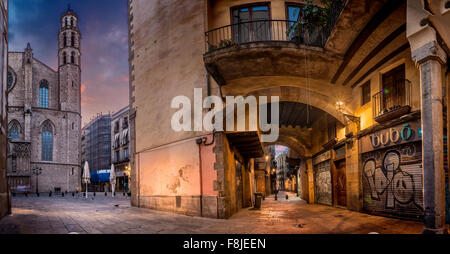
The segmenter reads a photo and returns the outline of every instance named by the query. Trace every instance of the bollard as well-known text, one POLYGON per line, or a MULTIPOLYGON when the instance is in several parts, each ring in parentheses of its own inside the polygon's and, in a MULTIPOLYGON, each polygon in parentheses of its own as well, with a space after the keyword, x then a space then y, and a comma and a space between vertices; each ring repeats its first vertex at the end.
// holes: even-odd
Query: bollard
POLYGON ((28 193, 25 193, 25 197, 28 197, 28 193))
POLYGON ((74 191, 73 193, 72 191, 72 197, 76 196, 75 195, 74 191))
POLYGON ((93 194, 94 198, 96 196, 96 192, 94 192, 93 194))
POLYGON ((36 193, 37 197, 40 197, 40 194, 38 193, 36 193))
POLYGON ((290 199, 289 198, 288 194, 287 196, 286 194, 286 200, 290 199))
POLYGON ((62 196, 63 198, 65 194, 63 193, 65 192, 62 192, 62 196))
POLYGON ((52 195, 52 191, 49 192, 49 197, 53 196, 52 195))
POLYGON ((123 192, 123 196, 125 196, 125 192, 123 192))
POLYGON ((277 200, 277 194, 275 194, 275 200, 277 200))
POLYGON ((263 195, 262 198, 263 201, 265 201, 265 195, 263 195))
POLYGON ((106 193, 105 191, 104 196, 107 197, 107 192, 106 193))

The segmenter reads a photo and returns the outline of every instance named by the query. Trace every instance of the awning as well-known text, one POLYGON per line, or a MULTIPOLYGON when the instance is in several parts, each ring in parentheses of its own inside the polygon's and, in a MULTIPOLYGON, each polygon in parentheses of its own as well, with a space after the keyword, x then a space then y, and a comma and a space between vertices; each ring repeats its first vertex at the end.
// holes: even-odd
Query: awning
POLYGON ((123 131, 122 138, 122 144, 126 144, 128 141, 128 129, 127 129, 123 131))
POLYGON ((120 140, 120 134, 118 134, 120 133, 116 134, 114 140, 115 140, 114 145, 116 147, 118 147, 120 143, 119 144, 120 140))
POLYGON ((110 182, 110 170, 108 169, 104 169, 106 170, 101 170, 89 172, 91 173, 91 183, 96 183, 100 182, 102 183, 106 182, 110 182))

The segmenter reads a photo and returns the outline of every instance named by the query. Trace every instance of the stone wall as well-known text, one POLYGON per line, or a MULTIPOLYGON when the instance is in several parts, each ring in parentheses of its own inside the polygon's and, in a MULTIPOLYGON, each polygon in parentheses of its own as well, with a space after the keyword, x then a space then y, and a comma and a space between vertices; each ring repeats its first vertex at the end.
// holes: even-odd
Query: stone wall
MULTIPOLYGON (((0 219, 5 216, 9 213, 11 208, 10 199, 7 183, 6 175, 7 167, 7 156, 6 152, 7 144, 7 88, 7 77, 4 75, 2 75, 3 78, 0 82, 0 219)), ((4 53, 7 52, 8 44, 7 45, 8 26, 7 13, 8 11, 4 5, 5 0, 0 3, 0 46, 2 57, 0 60, 0 72, 5 74, 8 67, 7 54, 4 53)))
MULTIPOLYGON (((61 86, 58 73, 37 59, 33 59, 31 63, 31 71, 25 72, 23 62, 24 53, 12 52, 9 56, 9 65, 16 75, 16 83, 9 94, 9 122, 16 120, 20 125, 20 131, 19 140, 29 142, 31 152, 29 170, 36 168, 42 168, 42 173, 39 177, 39 192, 55 191, 55 188, 70 192, 80 190, 81 166, 80 167, 81 155, 81 103, 79 93, 79 71, 78 67, 74 72, 70 71, 63 77, 65 93, 60 94, 61 86), (53 160, 49 162, 42 162, 42 124, 49 120, 53 129, 53 160), (49 83, 49 109, 39 108, 39 86, 44 79, 49 83), (28 114, 29 118, 24 117, 24 111, 27 105, 31 106, 32 114, 28 114), (25 79, 31 80, 30 90, 25 87, 25 79), (64 101, 65 108, 73 111, 60 110, 61 101, 64 101), (73 87, 71 81, 74 81, 73 87)), ((34 175, 31 179, 31 192, 36 191, 36 180, 34 175)), ((18 175, 9 168, 8 173, 11 177, 18 175)))

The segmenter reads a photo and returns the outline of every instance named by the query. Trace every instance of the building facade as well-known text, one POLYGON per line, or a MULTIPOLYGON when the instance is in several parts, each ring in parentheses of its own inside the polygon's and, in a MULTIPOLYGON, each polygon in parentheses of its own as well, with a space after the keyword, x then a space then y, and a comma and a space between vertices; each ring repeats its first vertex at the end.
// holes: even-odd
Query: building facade
POLYGON ((54 70, 37 59, 33 57, 33 51, 29 42, 24 52, 9 52, 8 81, 8 138, 8 182, 13 192, 73 192, 80 189, 81 169, 81 72, 81 54, 80 47, 81 35, 78 25, 78 16, 73 10, 69 9, 61 16, 58 37, 58 70, 54 70), (35 172, 41 173, 38 177, 35 172))
POLYGON ((449 97, 448 55, 450 7, 447 1, 391 0, 375 1, 332 1, 330 5, 322 5, 320 1, 313 1, 326 13, 327 22, 314 23, 301 13, 306 2, 275 0, 261 2, 248 0, 192 1, 159 1, 129 0, 130 74, 130 101, 132 200, 133 205, 209 217, 227 218, 246 205, 250 182, 245 176, 253 168, 251 159, 264 157, 262 148, 277 144, 289 147, 302 161, 298 172, 300 196, 308 202, 343 207, 351 210, 404 218, 425 220, 425 232, 441 233, 445 231, 446 204, 445 197, 448 192, 448 171, 444 165, 444 139, 449 121, 443 116, 449 97), (172 117, 177 111, 170 102, 178 95, 183 95, 195 103, 194 88, 202 88, 203 96, 279 96, 280 126, 278 141, 269 143, 260 142, 261 131, 210 131, 193 125, 192 131, 176 131, 171 128, 172 117), (160 13, 169 7, 174 13, 170 20, 161 18, 160 13))
POLYGON ((281 153, 283 154, 279 154, 276 158, 276 165, 277 185, 277 189, 278 191, 282 191, 286 190, 287 178, 287 170, 288 172, 287 163, 288 153, 281 153))
POLYGON ((8 54, 8 0, 0 1, 0 32, 1 36, 0 45, 1 49, 0 70, 1 75, 0 84, 0 147, 3 147, 0 151, 0 219, 10 213, 11 205, 9 190, 6 177, 7 169, 7 156, 6 152, 7 142, 7 125, 8 121, 7 114, 7 98, 8 84, 7 80, 8 54))
POLYGON ((88 161, 90 171, 93 172, 101 170, 107 170, 111 168, 111 115, 100 114, 88 123, 82 130, 85 136, 81 138, 84 140, 85 153, 84 157, 85 161, 88 161))
POLYGON ((111 115, 111 137, 115 137, 111 139, 111 155, 112 161, 114 165, 116 173, 116 191, 127 192, 129 191, 129 179, 131 170, 130 166, 129 133, 129 106, 128 106, 111 115))

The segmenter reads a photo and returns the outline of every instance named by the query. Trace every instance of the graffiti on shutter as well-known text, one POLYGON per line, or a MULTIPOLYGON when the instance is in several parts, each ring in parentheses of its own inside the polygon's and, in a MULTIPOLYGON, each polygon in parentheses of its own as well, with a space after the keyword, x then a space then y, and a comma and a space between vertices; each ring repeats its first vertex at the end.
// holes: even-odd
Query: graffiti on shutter
POLYGON ((322 162, 314 166, 314 176, 315 184, 314 182, 315 196, 315 202, 319 204, 332 205, 332 194, 331 175, 331 171, 330 160, 322 162))
POLYGON ((363 170, 362 174, 363 186, 363 207, 365 211, 381 214, 409 218, 420 218, 423 214, 423 182, 421 142, 416 142, 392 147, 388 149, 379 150, 363 154, 363 170))

